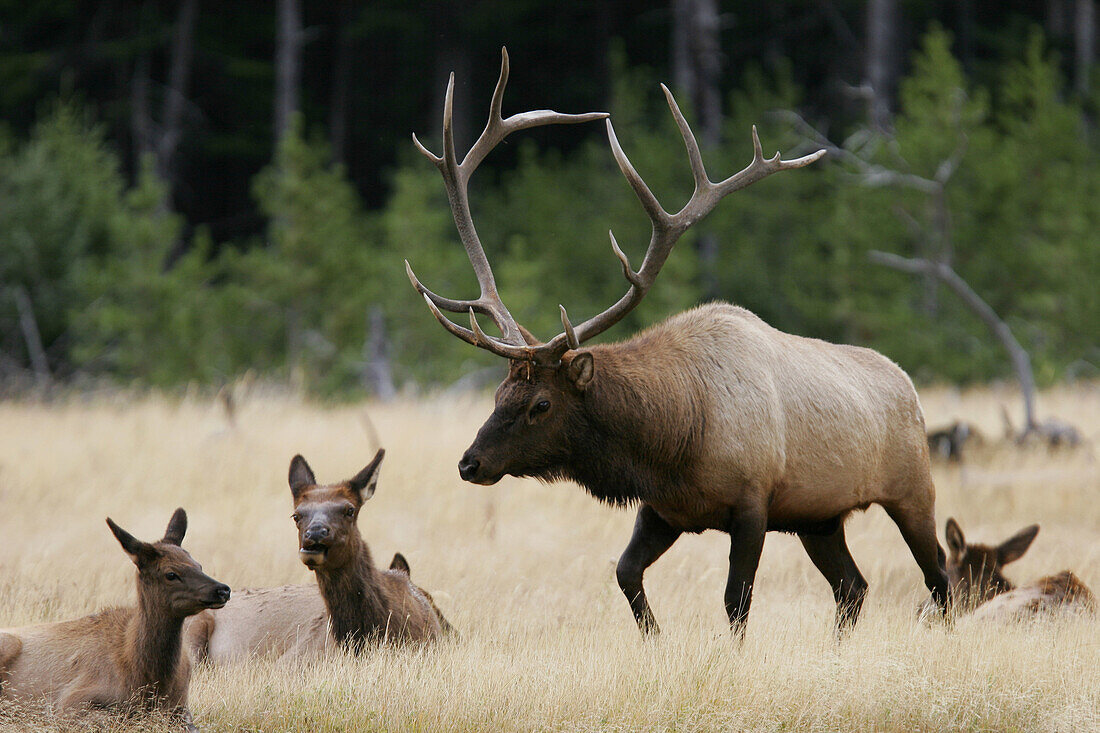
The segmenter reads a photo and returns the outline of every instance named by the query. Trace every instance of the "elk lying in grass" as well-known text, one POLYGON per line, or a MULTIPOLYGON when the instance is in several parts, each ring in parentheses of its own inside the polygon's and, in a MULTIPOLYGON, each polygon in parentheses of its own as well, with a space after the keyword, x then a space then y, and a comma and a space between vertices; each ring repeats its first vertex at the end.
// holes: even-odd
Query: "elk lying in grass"
POLYGON ((962 463, 965 451, 968 444, 980 446, 984 444, 984 439, 980 432, 971 424, 962 420, 957 420, 947 426, 928 431, 927 440, 931 456, 954 463, 962 463))
POLYGON ((709 180, 695 138, 667 88, 662 88, 684 141, 695 183, 693 196, 678 214, 667 213, 624 155, 609 121, 605 124, 614 157, 652 222, 651 240, 640 270, 634 271, 612 235, 611 245, 629 285, 626 295, 607 310, 574 327, 561 307, 563 331, 544 344, 516 322, 502 302, 471 216, 467 191, 468 179, 491 149, 514 131, 545 124, 582 122, 608 117, 603 113, 568 115, 542 110, 501 118, 501 102, 508 75, 508 59, 505 51, 487 126, 460 164, 456 156, 452 131, 453 73, 446 91, 442 157, 414 144, 441 171, 456 225, 482 290, 475 300, 451 300, 427 290, 405 262, 410 280, 446 331, 511 361, 509 374, 496 392, 495 409, 458 465, 463 480, 490 485, 506 474, 577 482, 598 499, 614 505, 639 505, 633 536, 619 562, 616 576, 642 630, 658 628, 642 587, 643 572, 684 533, 716 528, 732 537, 725 604, 731 625, 742 634, 765 533, 774 530, 798 533, 809 556, 833 588, 839 627, 856 622, 868 586, 845 545, 844 519, 875 502, 884 507, 900 529, 941 609, 948 603, 948 583, 934 525, 934 494, 922 411, 910 379, 896 364, 870 349, 832 344, 779 332, 745 309, 725 304, 711 304, 681 313, 625 342, 581 348, 581 343, 603 332, 632 310, 646 294, 678 238, 725 196, 779 171, 802 167, 820 158, 824 151, 790 161, 765 158, 754 127, 754 159, 744 170, 717 184, 709 180), (502 336, 487 336, 477 321, 478 313, 492 320, 502 336), (440 310, 469 314, 469 329, 450 320, 440 310))
POLYGON ((230 588, 204 574, 198 563, 180 547, 188 523, 183 508, 175 511, 162 540, 149 544, 138 540, 107 518, 107 524, 137 567, 137 608, 113 608, 78 620, 0 630, 0 698, 24 700, 44 699, 65 711, 102 707, 164 711, 179 717, 188 729, 194 729, 187 706, 190 660, 182 650, 181 632, 185 618, 207 609, 223 607, 230 597, 230 588))
POLYGON ((967 543, 961 528, 953 518, 948 518, 945 531, 949 553, 947 568, 954 596, 960 610, 969 611, 974 619, 1019 620, 1050 612, 1096 610, 1095 595, 1069 570, 1037 580, 1024 586, 1016 587, 1002 573, 1003 566, 1022 557, 1038 534, 1039 525, 1031 525, 996 546, 967 543))
POLYGON ((331 485, 317 485, 312 471, 302 456, 295 456, 290 466, 289 481, 294 501, 294 518, 299 530, 300 558, 316 575, 317 587, 299 585, 240 592, 225 608, 196 621, 189 633, 189 643, 195 656, 220 664, 251 656, 273 655, 290 658, 328 652, 340 645, 356 651, 374 640, 427 641, 453 630, 428 593, 411 582, 409 564, 402 555, 396 553, 388 571, 375 568, 370 551, 356 524, 363 503, 374 494, 384 451, 379 450, 372 462, 351 480, 331 485))

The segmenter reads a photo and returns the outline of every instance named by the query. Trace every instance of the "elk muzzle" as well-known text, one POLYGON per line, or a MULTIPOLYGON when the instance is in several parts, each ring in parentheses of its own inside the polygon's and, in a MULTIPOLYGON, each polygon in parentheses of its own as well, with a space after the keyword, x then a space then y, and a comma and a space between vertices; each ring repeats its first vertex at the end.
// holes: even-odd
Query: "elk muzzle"
POLYGON ((207 608, 216 609, 224 607, 230 598, 231 594, 230 587, 219 582, 212 590, 210 600, 207 601, 207 608))
POLYGON ((300 544, 299 556, 301 561, 309 568, 314 569, 324 564, 328 549, 327 543, 331 535, 331 531, 329 527, 318 522, 309 526, 303 534, 300 544))
POLYGON ((460 477, 465 481, 481 485, 492 485, 499 481, 502 475, 498 473, 494 475, 486 471, 483 462, 474 452, 472 447, 463 456, 458 465, 460 477))

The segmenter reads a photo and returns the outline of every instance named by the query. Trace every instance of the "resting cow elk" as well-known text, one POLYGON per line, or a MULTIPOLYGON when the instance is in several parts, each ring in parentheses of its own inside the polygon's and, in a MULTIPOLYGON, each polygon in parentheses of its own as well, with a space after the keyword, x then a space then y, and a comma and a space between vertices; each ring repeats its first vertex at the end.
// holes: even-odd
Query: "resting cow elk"
POLYGON ((725 605, 732 627, 742 635, 765 533, 771 529, 799 534, 809 556, 834 589, 839 629, 856 622, 867 587, 846 546, 843 521, 852 511, 881 504, 900 529, 941 609, 948 603, 948 583, 934 525, 934 493, 921 407, 909 377, 888 359, 869 349, 832 344, 779 332, 745 309, 715 302, 680 314, 624 342, 582 348, 580 344, 611 327, 643 299, 678 238, 726 195, 779 171, 802 167, 820 158, 824 151, 790 161, 764 156, 754 127, 752 163, 718 184, 708 179, 697 142, 668 89, 661 86, 684 141, 696 187, 689 202, 675 215, 665 211, 623 153, 609 120, 605 123, 613 155, 652 223, 651 239, 640 269, 635 272, 612 235, 611 246, 629 286, 625 295, 607 310, 574 327, 561 307, 562 332, 543 344, 517 323, 503 304, 470 214, 467 181, 488 152, 511 132, 542 124, 583 122, 608 117, 603 113, 568 115, 542 110, 501 118, 501 102, 508 75, 508 57, 505 51, 488 123, 461 163, 457 163, 452 130, 453 73, 446 94, 441 157, 414 143, 440 169, 457 227, 481 288, 477 300, 452 300, 428 291, 405 262, 411 282, 447 332, 510 360, 509 375, 496 391, 495 408, 458 465, 463 480, 490 485, 506 474, 577 482, 596 498, 613 505, 639 505, 634 533, 617 566, 617 577, 642 631, 658 628, 642 587, 643 572, 684 533, 714 529, 731 534, 731 550, 725 605), (490 318, 502 335, 485 334, 476 315, 490 318), (469 314, 469 329, 450 320, 441 311, 469 314))
POLYGON ((294 502, 293 518, 298 528, 300 560, 314 572, 331 621, 333 638, 351 649, 358 650, 368 643, 376 640, 427 641, 451 629, 429 595, 411 582, 408 563, 401 554, 396 554, 389 570, 382 571, 375 567, 370 551, 357 526, 358 515, 363 503, 375 493, 384 450, 380 449, 370 463, 350 480, 332 485, 318 485, 311 469, 303 457, 296 454, 290 465, 289 482, 294 502))
POLYGON ((1092 610, 1096 608, 1095 595, 1068 569, 1018 588, 1001 573, 1003 566, 1022 557, 1038 534, 1039 525, 1031 525, 996 546, 969 544, 955 519, 948 518, 945 531, 949 551, 947 570, 957 608, 971 612, 974 619, 1019 620, 1050 612, 1092 610))
POLYGON ((302 657, 331 651, 338 645, 357 651, 370 641, 429 641, 453 630, 428 593, 411 582, 409 563, 397 553, 387 571, 375 568, 369 548, 357 528, 359 509, 374 493, 384 452, 380 449, 371 463, 349 481, 331 485, 317 485, 312 471, 302 456, 295 456, 290 465, 289 482, 294 500, 294 519, 299 531, 299 557, 316 574, 317 586, 295 585, 243 591, 223 609, 196 621, 188 636, 193 656, 218 664, 255 656, 302 657))
POLYGON ((104 707, 163 711, 179 718, 190 731, 194 729, 187 706, 190 660, 182 648, 181 633, 185 617, 225 605, 230 596, 230 588, 204 574, 199 564, 180 546, 188 523, 183 508, 175 511, 162 540, 149 544, 138 540, 107 518, 107 524, 137 567, 138 607, 110 609, 77 620, 0 630, 0 698, 23 700, 44 699, 65 711, 104 707))

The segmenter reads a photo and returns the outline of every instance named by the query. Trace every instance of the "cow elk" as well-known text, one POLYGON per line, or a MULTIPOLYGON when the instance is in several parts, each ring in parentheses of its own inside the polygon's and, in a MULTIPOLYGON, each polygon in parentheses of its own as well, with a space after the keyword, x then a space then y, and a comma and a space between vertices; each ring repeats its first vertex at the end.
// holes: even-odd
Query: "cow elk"
POLYGON ((574 327, 562 306, 562 332, 543 343, 516 322, 502 302, 470 212, 466 183, 490 150, 514 131, 552 123, 574 123, 606 118, 606 113, 568 115, 542 110, 501 118, 501 102, 509 71, 507 51, 492 99, 488 123, 460 164, 456 155, 452 131, 453 73, 445 97, 442 156, 431 153, 414 137, 415 146, 441 171, 456 226, 481 288, 478 299, 453 300, 428 291, 405 262, 411 282, 447 332, 511 361, 508 376, 496 391, 494 410, 458 464, 462 479, 489 486, 506 474, 577 482, 601 502, 639 506, 633 535, 617 566, 617 578, 642 631, 658 629, 642 585, 643 572, 684 533, 713 529, 729 533, 732 547, 724 602, 731 625, 742 636, 765 533, 773 530, 797 533, 811 559, 831 585, 837 606, 838 630, 856 622, 868 586, 847 549, 844 532, 845 517, 876 503, 884 507, 901 531, 941 609, 948 604, 948 583, 934 525, 934 494, 922 411, 910 379, 896 364, 872 350, 780 333, 743 308, 717 302, 683 312, 622 343, 580 346, 618 322, 644 298, 678 238, 727 195, 780 171, 803 167, 822 157, 824 151, 792 160, 765 158, 754 127, 752 163, 718 184, 708 178, 696 140, 667 87, 662 88, 685 145, 696 189, 679 213, 667 213, 628 160, 608 119, 606 128, 613 156, 651 221, 653 230, 641 267, 635 271, 611 234, 611 245, 629 288, 612 307, 574 327), (478 315, 489 318, 502 335, 489 335, 479 326, 478 315), (469 314, 469 328, 451 321, 441 311, 469 314))
POLYGON ((141 542, 107 518, 108 526, 137 567, 137 608, 113 608, 77 620, 0 630, 0 698, 28 701, 42 698, 66 712, 108 707, 132 711, 161 711, 176 717, 190 730, 194 730, 187 702, 191 660, 182 648, 181 631, 186 617, 227 604, 230 588, 204 574, 199 564, 180 546, 188 524, 183 508, 175 510, 162 540, 152 543, 141 542))
POLYGON ((970 611, 974 619, 1020 620, 1051 612, 1096 610, 1096 600, 1090 589, 1068 570, 1043 578, 1018 588, 1002 574, 1003 566, 1022 557, 1038 534, 1039 525, 1030 525, 996 546, 969 544, 955 519, 948 518, 945 531, 949 551, 947 570, 957 607, 962 611, 970 611))
POLYGON ((294 502, 294 519, 299 531, 299 558, 315 574, 318 586, 298 585, 243 591, 223 609, 196 621, 188 633, 192 655, 219 665, 254 656, 273 656, 292 659, 330 652, 340 646, 357 652, 374 640, 427 642, 453 630, 428 593, 412 583, 408 561, 398 552, 387 571, 376 569, 368 546, 359 532, 357 521, 362 504, 374 494, 384 451, 380 449, 371 463, 349 481, 331 485, 317 485, 307 461, 296 455, 290 465, 289 482, 294 502))

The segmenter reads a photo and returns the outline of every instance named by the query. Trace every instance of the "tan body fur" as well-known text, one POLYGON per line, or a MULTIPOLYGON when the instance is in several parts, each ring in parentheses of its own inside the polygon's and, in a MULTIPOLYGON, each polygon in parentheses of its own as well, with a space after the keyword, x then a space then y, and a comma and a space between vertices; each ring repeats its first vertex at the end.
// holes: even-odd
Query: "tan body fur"
MULTIPOLYGON (((205 612, 188 620, 184 630, 185 642, 193 659, 217 665, 237 663, 252 658, 272 658, 289 661, 329 654, 340 648, 333 636, 325 601, 315 584, 302 584, 236 591, 224 608, 205 612)), ((426 641, 443 633, 445 621, 428 594, 411 582, 407 573, 393 569, 379 572, 394 612, 390 638, 412 641, 426 641)))
POLYGON ((138 604, 136 608, 113 608, 76 620, 0 630, 0 698, 51 704, 66 713, 94 708, 116 708, 130 711, 157 709, 177 716, 186 727, 193 728, 186 705, 191 662, 181 643, 184 620, 207 609, 220 608, 231 597, 229 588, 204 574, 198 564, 179 546, 186 529, 186 516, 181 508, 174 515, 163 540, 155 543, 141 543, 108 519, 108 524, 138 568, 138 604))
POLYGON ((729 509, 750 504, 766 508, 770 527, 785 528, 823 522, 875 503, 924 510, 934 505, 922 411, 910 379, 894 363, 872 350, 799 337, 775 330, 746 309, 722 304, 712 304, 679 314, 623 344, 590 347, 598 369, 587 389, 594 402, 607 405, 608 421, 628 417, 611 413, 620 409, 636 420, 632 427, 645 433, 637 440, 663 459, 684 465, 679 486, 637 497, 654 508, 667 522, 683 529, 726 529, 729 509))
MULTIPOLYGON (((130 678, 127 653, 136 631, 138 610, 131 608, 113 608, 77 620, 0 630, 0 640, 9 635, 19 643, 19 652, 9 664, 0 663, 7 673, 0 696, 6 699, 48 698, 63 710, 126 704, 136 690, 130 678)), ((188 655, 180 654, 170 677, 170 685, 163 691, 165 710, 186 706, 190 664, 188 655)))

